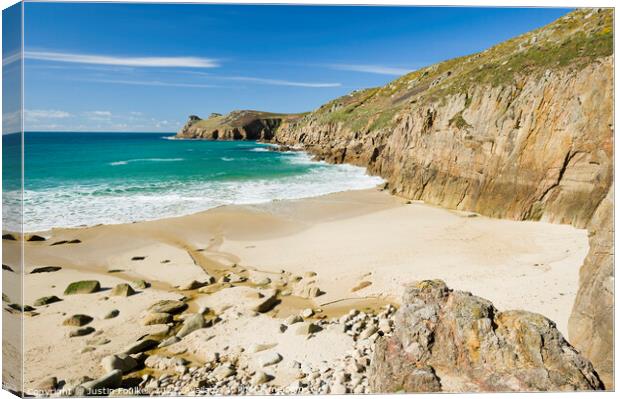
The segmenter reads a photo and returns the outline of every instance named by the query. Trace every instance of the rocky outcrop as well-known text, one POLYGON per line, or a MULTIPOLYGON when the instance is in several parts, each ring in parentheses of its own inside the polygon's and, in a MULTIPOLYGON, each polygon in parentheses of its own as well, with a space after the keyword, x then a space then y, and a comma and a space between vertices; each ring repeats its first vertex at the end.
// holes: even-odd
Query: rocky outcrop
POLYGON ((583 357, 565 340, 552 321, 541 315, 523 311, 512 311, 500 312, 488 301, 465 292, 451 290, 440 280, 427 280, 412 284, 406 288, 401 307, 396 313, 394 331, 391 336, 380 338, 376 345, 369 376, 371 389, 374 393, 448 391, 458 392, 497 391, 565 391, 602 389, 603 386, 590 362, 583 357))
POLYGON ((613 318, 614 310, 614 250, 613 209, 614 197, 612 184, 607 195, 598 207, 588 227, 590 235, 590 250, 580 271, 580 282, 576 300, 569 322, 569 334, 571 341, 593 364, 608 389, 613 389, 613 332, 614 322, 613 318))
POLYGON ((592 231, 591 250, 581 271, 580 288, 571 319, 570 337, 578 348, 590 357, 609 389, 613 389, 613 201, 611 197, 613 172, 613 10, 582 9, 571 13, 550 25, 500 44, 481 53, 448 61, 408 74, 381 88, 358 91, 332 101, 300 119, 283 122, 272 141, 286 145, 302 145, 319 159, 334 163, 349 163, 366 167, 370 173, 382 176, 393 194, 450 208, 477 212, 492 217, 564 223, 592 231))
POLYGON ((178 138, 184 138, 218 140, 271 140, 276 130, 284 119, 296 118, 296 115, 279 114, 256 111, 242 110, 244 111, 234 111, 226 115, 212 113, 208 119, 202 119, 195 115, 191 115, 186 123, 176 136, 178 138))

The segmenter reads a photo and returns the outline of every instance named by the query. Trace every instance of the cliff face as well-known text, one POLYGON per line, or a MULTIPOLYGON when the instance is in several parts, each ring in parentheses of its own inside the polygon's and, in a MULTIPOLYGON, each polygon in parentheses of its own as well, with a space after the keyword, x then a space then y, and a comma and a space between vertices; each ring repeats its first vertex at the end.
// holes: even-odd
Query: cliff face
POLYGON ((584 10, 574 11, 550 25, 511 40, 478 54, 444 62, 407 75, 381 88, 359 91, 335 100, 298 120, 284 121, 273 138, 273 142, 291 145, 301 144, 320 159, 335 163, 345 162, 367 167, 369 172, 385 178, 392 193, 446 207, 474 211, 493 217, 566 223, 592 231, 591 249, 580 274, 580 288, 571 319, 570 338, 592 361, 609 390, 613 387, 613 207, 611 189, 613 178, 613 57, 612 10, 584 10))
POLYGON ((450 391, 454 392, 557 391, 590 390, 601 389, 602 385, 591 364, 567 343, 555 326, 553 322, 540 315, 524 311, 510 311, 500 312, 488 301, 465 292, 449 290, 442 280, 416 282, 407 287, 400 308, 395 315, 394 330, 392 336, 380 338, 376 345, 369 375, 371 390, 376 393, 400 391, 411 392, 450 391))
POLYGON ((280 125, 283 120, 293 119, 296 115, 279 114, 256 111, 242 110, 244 111, 234 111, 226 115, 213 114, 207 119, 202 119, 197 116, 192 115, 182 129, 177 133, 176 137, 181 138, 218 140, 271 140, 276 130, 280 125))

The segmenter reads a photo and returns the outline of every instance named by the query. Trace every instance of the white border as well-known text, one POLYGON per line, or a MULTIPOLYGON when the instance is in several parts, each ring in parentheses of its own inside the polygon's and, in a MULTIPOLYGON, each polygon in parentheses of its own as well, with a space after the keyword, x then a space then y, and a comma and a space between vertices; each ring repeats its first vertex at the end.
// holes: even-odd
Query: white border
MULTIPOLYGON (((236 1, 232 0, 205 1, 185 0, 141 0, 123 1, 111 0, 107 1, 85 0, 63 0, 63 2, 116 3, 180 3, 213 4, 271 4, 308 5, 371 5, 380 6, 393 5, 416 6, 455 6, 500 7, 567 7, 571 8, 586 7, 615 7, 615 1, 605 0, 564 0, 560 1, 556 0, 523 0, 519 1, 511 0, 467 0, 463 1, 455 0, 442 0, 438 1, 430 0, 388 0, 384 1, 356 0, 316 0, 312 1, 294 0, 271 0, 267 1, 253 0, 236 1)), ((424 394, 424 398, 440 398, 446 395, 456 395, 460 398, 496 398, 501 397, 516 398, 530 398, 537 397, 545 399, 550 398, 587 398, 597 398, 615 396, 612 392, 573 392, 569 393, 500 393, 462 394, 424 394)), ((618 334, 615 334, 615 366, 618 367, 618 351, 620 350, 618 334)), ((385 399, 394 398, 394 395, 365 395, 364 398, 375 399, 385 399)), ((2 10, 18 2, 14 0, 0 0, 2 10)), ((16 397, 3 390, 0 394, 0 399, 16 397)), ((614 32, 618 31, 618 18, 614 19, 614 32)), ((614 101, 618 96, 618 87, 614 86, 614 101)), ((397 397, 411 398, 413 394, 402 394, 397 397)), ((618 144, 614 139, 614 154, 617 153, 618 144)), ((614 166, 614 176, 617 176, 618 168, 617 162, 614 166)), ((618 73, 614 67, 614 83, 617 79, 618 73)), ((616 371, 615 380, 615 386, 618 386, 618 374, 616 371)), ((614 55, 617 51, 617 43, 614 39, 614 55)), ((301 396, 281 396, 287 398, 295 399, 301 396)), ((614 238, 614 246, 618 245, 618 237, 614 238)), ((28 2, 36 2, 40 0, 28 0, 28 2)), ((616 115, 614 102, 614 121, 616 115)), ((614 326, 617 332, 617 321, 614 326)), ((617 316, 617 306, 614 314, 617 316)), ((0 30, 0 44, 1 42, 1 28, 0 30)), ((0 369, 2 363, 0 359, 0 369)))

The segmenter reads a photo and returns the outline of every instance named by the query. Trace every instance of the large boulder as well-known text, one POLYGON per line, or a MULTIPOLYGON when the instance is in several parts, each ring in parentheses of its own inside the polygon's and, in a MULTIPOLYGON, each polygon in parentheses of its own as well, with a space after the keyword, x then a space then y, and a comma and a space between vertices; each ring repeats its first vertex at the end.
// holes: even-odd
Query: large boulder
POLYGON ((86 280, 80 281, 70 283, 64 291, 64 295, 80 294, 84 294, 93 293, 99 291, 101 288, 99 281, 93 280, 86 280))
POLYGON ((402 306, 395 315, 395 329, 392 336, 380 338, 377 342, 369 376, 371 390, 376 393, 401 391, 410 392, 441 391, 463 392, 490 391, 566 391, 603 389, 603 384, 589 361, 582 356, 566 341, 553 322, 541 315, 519 310, 500 312, 488 300, 474 296, 470 293, 450 290, 442 280, 425 280, 408 286, 403 297, 402 306))

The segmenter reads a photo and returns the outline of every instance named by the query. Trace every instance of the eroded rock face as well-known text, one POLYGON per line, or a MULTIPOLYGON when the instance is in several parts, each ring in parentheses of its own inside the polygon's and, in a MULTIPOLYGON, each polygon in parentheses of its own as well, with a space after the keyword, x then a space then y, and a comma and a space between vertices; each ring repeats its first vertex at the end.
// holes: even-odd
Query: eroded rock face
POLYGON ((394 334, 390 337, 382 337, 377 343, 369 376, 372 392, 379 393, 404 391, 411 392, 447 391, 457 392, 480 391, 564 391, 602 389, 603 385, 589 361, 583 357, 565 340, 552 321, 541 315, 523 311, 500 312, 487 300, 474 296, 470 293, 450 290, 441 280, 427 280, 408 285, 403 297, 402 306, 396 314, 394 334))
POLYGON ((355 92, 332 101, 300 119, 283 122, 272 141, 285 145, 301 145, 319 159, 334 163, 349 163, 366 167, 370 173, 382 176, 393 194, 449 208, 475 212, 492 217, 570 224, 593 232, 590 252, 580 274, 580 288, 571 319, 570 338, 583 353, 590 357, 609 388, 613 388, 613 200, 608 198, 613 179, 613 63, 611 10, 581 9, 569 14, 550 25, 480 53, 428 67, 402 77, 383 87, 355 92), (577 37, 588 37, 592 40, 578 45, 581 50, 563 55, 574 59, 566 67, 559 61, 549 64, 538 64, 525 53, 533 47, 555 53, 574 47, 577 37), (534 66, 524 74, 524 57, 534 66), (510 79, 501 79, 510 73, 510 79))
POLYGON ((590 250, 580 271, 580 282, 575 304, 569 322, 569 335, 573 344, 591 361, 604 382, 607 389, 613 389, 613 331, 614 323, 613 319, 614 301, 614 232, 613 223, 614 185, 612 185, 607 195, 598 207, 588 227, 590 235, 589 241, 590 250))
POLYGON ((178 138, 206 139, 211 140, 271 140, 283 119, 291 117, 290 115, 269 113, 265 112, 245 110, 234 111, 226 115, 222 115, 214 113, 207 119, 202 119, 195 115, 191 115, 186 123, 183 127, 177 134, 178 138))

